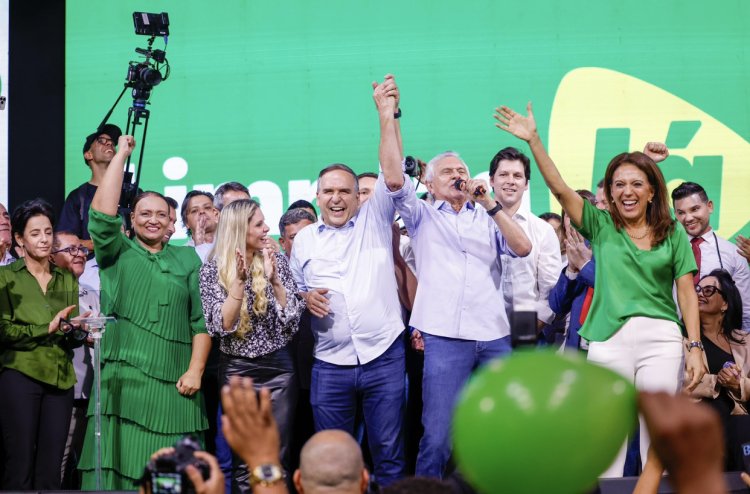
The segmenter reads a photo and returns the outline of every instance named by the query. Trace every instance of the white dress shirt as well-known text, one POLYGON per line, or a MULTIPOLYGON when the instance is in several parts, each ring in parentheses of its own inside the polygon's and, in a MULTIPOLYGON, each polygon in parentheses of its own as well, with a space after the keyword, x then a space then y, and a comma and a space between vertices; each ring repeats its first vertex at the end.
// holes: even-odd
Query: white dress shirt
POLYGON ((549 293, 556 284, 562 269, 562 264, 558 237, 552 226, 532 213, 522 205, 512 218, 524 231, 528 237, 532 245, 531 253, 525 257, 502 256, 503 269, 503 290, 506 309, 509 314, 516 310, 531 310, 536 312, 538 319, 546 323, 551 323, 555 316, 549 305, 548 299, 549 293))
POLYGON ((395 213, 393 205, 385 193, 385 185, 381 174, 372 196, 344 226, 336 228, 325 225, 321 220, 300 230, 295 238, 290 261, 292 272, 300 290, 309 291, 316 288, 327 289, 330 313, 325 318, 311 317, 311 326, 315 341, 314 358, 337 365, 352 365, 368 363, 384 353, 404 329, 394 270, 391 224, 395 213))
POLYGON ((12 263, 16 261, 17 259, 11 255, 10 248, 8 248, 5 253, 5 254, 0 262, 0 266, 4 266, 12 263))
MULTIPOLYGON (((699 246, 701 254, 700 277, 706 276, 714 269, 724 269, 731 275, 741 296, 743 308, 742 329, 750 332, 750 271, 747 260, 738 253, 736 245, 716 235, 714 231, 711 229, 701 236, 704 240, 699 246)), ((689 236, 691 240, 695 237, 689 236)))
POLYGON ((404 185, 400 190, 388 192, 406 225, 416 260, 418 285, 410 325, 423 332, 437 336, 467 340, 490 341, 510 335, 508 319, 502 300, 502 269, 500 254, 506 253, 514 256, 493 220, 484 209, 467 202, 458 213, 443 200, 430 204, 417 198, 412 181, 405 176, 404 185))

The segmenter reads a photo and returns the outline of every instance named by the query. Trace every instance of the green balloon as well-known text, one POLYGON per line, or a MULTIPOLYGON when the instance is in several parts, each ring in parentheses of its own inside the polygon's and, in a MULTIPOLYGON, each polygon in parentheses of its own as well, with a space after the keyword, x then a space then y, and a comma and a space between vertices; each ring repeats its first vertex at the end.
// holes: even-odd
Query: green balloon
POLYGON ((460 471, 479 491, 489 494, 494 492, 580 494, 595 485, 597 478, 612 462, 627 436, 634 428, 637 418, 635 389, 632 384, 614 372, 587 362, 579 355, 561 355, 548 351, 520 351, 505 359, 494 361, 477 371, 462 392, 455 411, 453 425, 454 452, 460 471))

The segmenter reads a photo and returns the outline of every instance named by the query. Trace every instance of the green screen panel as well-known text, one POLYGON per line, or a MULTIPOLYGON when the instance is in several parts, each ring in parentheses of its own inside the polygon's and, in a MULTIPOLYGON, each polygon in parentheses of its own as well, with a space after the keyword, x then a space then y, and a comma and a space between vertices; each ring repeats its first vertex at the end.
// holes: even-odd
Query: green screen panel
MULTIPOLYGON (((147 38, 133 34, 132 11, 169 12, 171 25, 167 53, 172 69, 171 78, 154 89, 141 185, 180 198, 192 188, 212 189, 229 179, 244 182, 261 202, 273 234, 285 206, 297 199, 314 199, 316 173, 327 164, 344 161, 358 172, 377 170, 378 125, 369 83, 392 71, 401 87, 405 152, 427 159, 449 148, 461 153, 475 176, 485 173, 496 150, 511 144, 526 150, 524 144, 494 128, 491 110, 501 102, 521 110, 532 99, 538 126, 565 178, 575 187, 591 188, 607 158, 625 149, 638 150, 649 140, 676 142, 680 146, 662 166, 672 188, 682 180, 695 180, 721 195, 721 213, 713 215, 714 225, 726 238, 750 229, 742 195, 749 184, 750 128, 748 53, 749 32, 744 23, 750 13, 745 1, 722 2, 711 8, 698 1, 631 2, 535 1, 521 3, 480 1, 278 2, 228 0, 211 4, 194 1, 77 1, 67 3, 66 88, 66 192, 88 179, 89 173, 80 153, 84 137, 94 130, 122 88, 129 61, 138 59, 133 49, 145 46, 147 38)), ((557 210, 537 171, 533 171, 529 195, 534 213, 557 210)), ((126 95, 110 120, 124 128, 131 99, 126 95)))

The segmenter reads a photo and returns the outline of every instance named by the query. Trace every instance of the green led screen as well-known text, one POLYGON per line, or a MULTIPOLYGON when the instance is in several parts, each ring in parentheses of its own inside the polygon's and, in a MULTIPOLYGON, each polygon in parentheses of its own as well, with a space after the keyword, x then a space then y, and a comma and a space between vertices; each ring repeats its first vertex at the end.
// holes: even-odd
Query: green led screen
MULTIPOLYGON (((73 0, 66 3, 66 193, 90 176, 80 153, 84 137, 94 130, 122 88, 129 60, 139 60, 133 49, 146 46, 147 38, 133 34, 133 11, 168 12, 172 26, 167 52, 172 76, 154 89, 141 185, 180 199, 191 188, 211 189, 228 180, 242 181, 260 201, 273 234, 282 211, 295 199, 314 199, 316 173, 327 164, 343 161, 359 172, 377 170, 378 125, 369 83, 392 71, 402 92, 404 151, 426 159, 450 148, 462 154, 474 175, 486 174, 490 159, 502 146, 523 144, 493 127, 492 110, 500 102, 521 110, 532 99, 540 132, 566 179, 576 188, 592 188, 601 177, 609 159, 620 151, 640 149, 649 140, 666 141, 673 154, 661 165, 671 189, 685 179, 702 183, 718 205, 712 224, 724 237, 750 233, 745 195, 750 183, 750 28, 750 4, 741 0, 707 3, 681 0, 612 2, 566 1, 339 1, 129 1, 73 0)), ((535 214, 558 209, 535 170, 528 195, 535 214)), ((132 99, 126 94, 110 121, 124 127, 132 99)), ((164 48, 160 38, 153 47, 164 48)))

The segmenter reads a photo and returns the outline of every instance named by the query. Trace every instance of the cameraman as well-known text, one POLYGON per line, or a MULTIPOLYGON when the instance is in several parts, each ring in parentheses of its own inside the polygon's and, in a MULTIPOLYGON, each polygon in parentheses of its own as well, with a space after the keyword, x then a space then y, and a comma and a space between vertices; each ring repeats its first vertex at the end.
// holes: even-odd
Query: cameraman
POLYGON ((89 210, 92 200, 104 174, 114 155, 117 142, 122 133, 121 129, 117 126, 112 124, 106 124, 95 132, 87 136, 83 148, 83 159, 91 171, 91 177, 88 182, 71 191, 64 202, 57 227, 57 231, 64 231, 76 234, 88 251, 93 252, 94 246, 88 231, 89 210))

